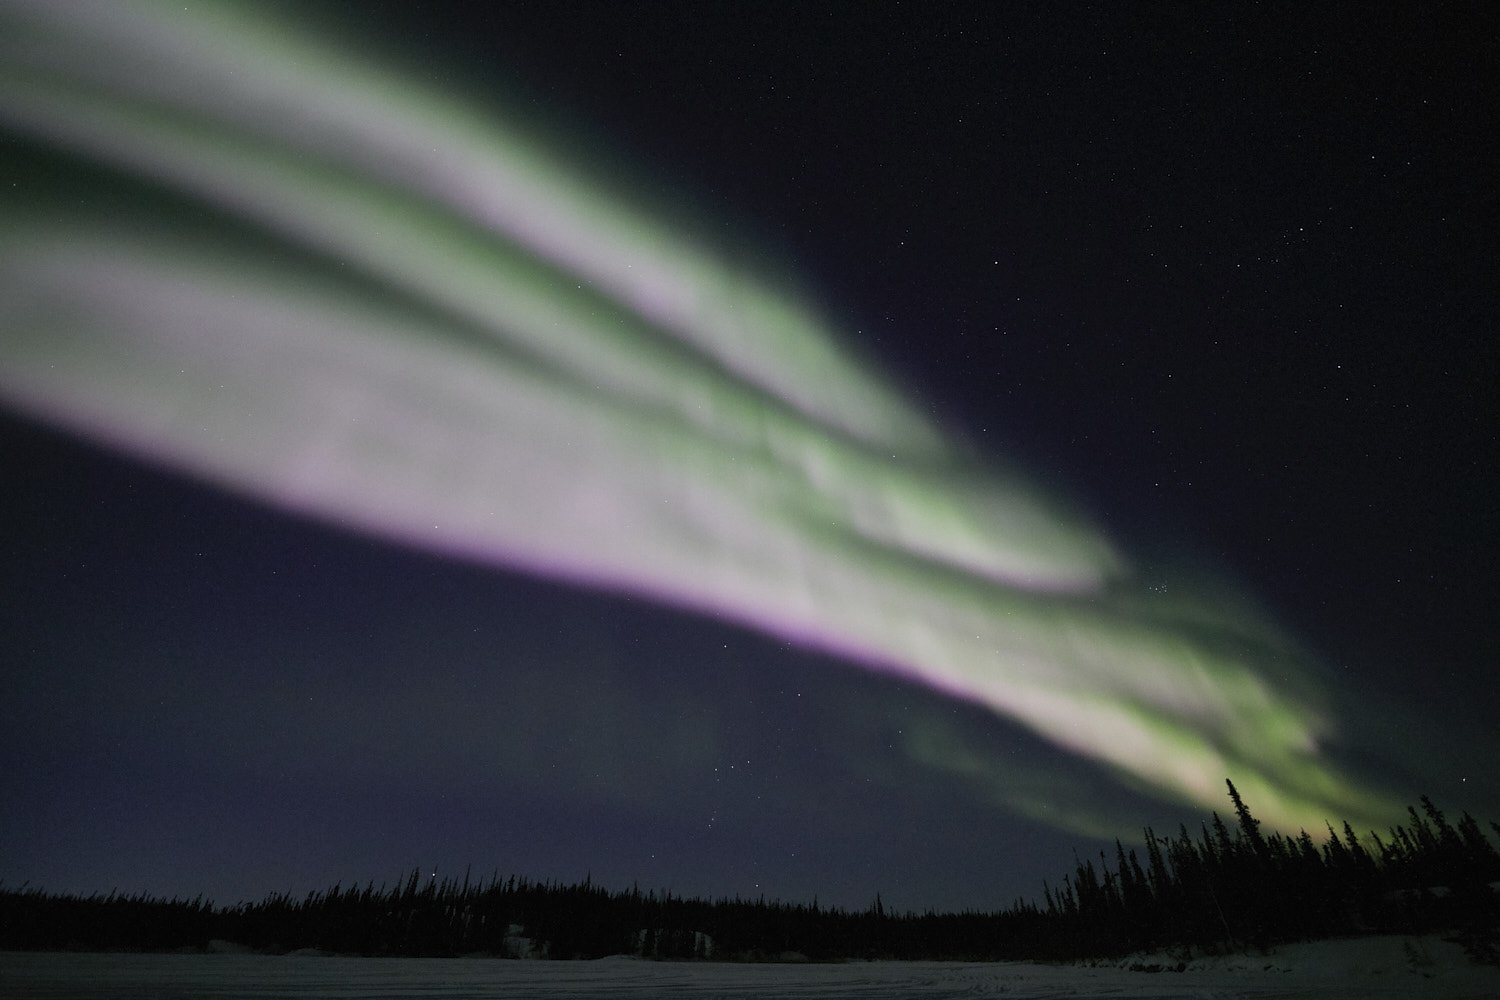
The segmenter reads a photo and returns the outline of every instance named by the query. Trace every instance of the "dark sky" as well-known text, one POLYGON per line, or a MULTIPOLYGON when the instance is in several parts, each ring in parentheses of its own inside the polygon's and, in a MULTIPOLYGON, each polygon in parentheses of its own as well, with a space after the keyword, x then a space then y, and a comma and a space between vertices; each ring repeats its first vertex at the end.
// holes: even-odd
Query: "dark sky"
MULTIPOLYGON (((810 288, 833 321, 957 436, 1072 496, 1133 553, 1145 580, 1185 563, 1232 578, 1313 651, 1337 704, 1346 764, 1394 793, 1500 819, 1496 737, 1496 377, 1500 22, 1487 4, 1400 7, 1062 4, 547 4, 363 6, 349 31, 442 87, 494 89, 646 190, 810 288)), ((1125 836, 1195 824, 1203 810, 1158 800, 980 708, 706 616, 422 552, 274 509, 92 444, 6 408, 0 423, 0 880, 74 891, 118 888, 234 899, 408 872, 479 870, 715 895, 770 895, 858 906, 993 907, 1036 894, 1099 843, 1008 810, 900 750, 907 731, 926 730, 1083 796, 1125 836)), ((0 204, 24 197, 30 140, 3 133, 24 155, 0 166, 0 204)))

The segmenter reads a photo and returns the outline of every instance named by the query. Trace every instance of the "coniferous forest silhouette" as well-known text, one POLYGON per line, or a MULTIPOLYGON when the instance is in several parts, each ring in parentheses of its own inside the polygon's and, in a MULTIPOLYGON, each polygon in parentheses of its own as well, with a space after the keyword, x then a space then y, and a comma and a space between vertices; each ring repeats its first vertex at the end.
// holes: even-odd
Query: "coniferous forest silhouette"
POLYGON ((55 894, 38 887, 0 888, 0 950, 203 951, 232 947, 271 953, 305 950, 368 956, 494 956, 573 959, 623 955, 675 960, 1074 960, 1163 951, 1184 956, 1268 948, 1284 943, 1362 934, 1450 933, 1476 960, 1500 965, 1500 853, 1468 812, 1453 824, 1427 796, 1384 836, 1328 825, 1326 839, 1265 833, 1230 781, 1233 827, 1216 813, 1194 833, 1183 824, 1173 837, 1145 830, 1143 850, 1116 841, 1114 852, 1083 859, 1056 885, 1044 884, 1041 903, 1021 899, 1000 912, 891 912, 879 896, 863 911, 755 898, 688 899, 668 891, 612 890, 591 883, 566 884, 499 875, 438 879, 416 869, 395 884, 338 885, 300 897, 284 893, 231 905, 137 894, 55 894))

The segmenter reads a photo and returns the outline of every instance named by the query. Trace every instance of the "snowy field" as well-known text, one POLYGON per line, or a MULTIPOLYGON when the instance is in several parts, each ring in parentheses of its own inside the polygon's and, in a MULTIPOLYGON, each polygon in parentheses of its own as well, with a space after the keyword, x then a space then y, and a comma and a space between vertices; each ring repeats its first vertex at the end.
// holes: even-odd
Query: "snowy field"
POLYGON ((458 1000, 462 998, 590 998, 599 997, 742 998, 948 998, 953 997, 1062 998, 1066 997, 1167 998, 1474 998, 1500 998, 1500 969, 1472 966, 1455 946, 1436 939, 1377 938, 1284 947, 1267 956, 1198 960, 1184 971, 1148 973, 1115 966, 1082 967, 1023 964, 861 963, 826 965, 659 963, 617 958, 586 962, 533 962, 480 959, 378 959, 304 956, 42 954, 0 952, 0 995, 12 1000, 47 998, 129 1000, 248 1000, 252 998, 358 998, 458 1000))

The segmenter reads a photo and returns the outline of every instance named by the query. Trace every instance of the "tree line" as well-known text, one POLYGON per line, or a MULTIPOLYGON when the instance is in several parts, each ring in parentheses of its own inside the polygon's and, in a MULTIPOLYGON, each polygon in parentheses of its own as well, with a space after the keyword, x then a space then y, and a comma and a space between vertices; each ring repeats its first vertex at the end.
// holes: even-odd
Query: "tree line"
POLYGON ((1161 837, 1149 828, 1144 831, 1145 860, 1116 840, 1113 864, 1105 853, 1081 862, 1059 887, 1044 886, 1045 914, 1057 923, 1057 946, 1063 954, 1113 954, 1177 948, 1204 951, 1263 949, 1275 944, 1357 934, 1459 932, 1474 956, 1496 962, 1497 889, 1500 885, 1500 856, 1475 819, 1466 812, 1455 825, 1424 795, 1420 810, 1408 806, 1408 824, 1392 827, 1385 838, 1372 831, 1362 840, 1346 821, 1339 832, 1330 822, 1321 845, 1305 830, 1295 837, 1265 834, 1231 781, 1226 784, 1235 815, 1233 829, 1215 812, 1194 836, 1182 825, 1174 837, 1161 837))
POLYGON ((660 892, 500 877, 436 879, 417 870, 394 885, 338 885, 300 897, 278 892, 258 901, 217 907, 210 901, 121 894, 54 894, 38 888, 0 888, 0 950, 203 951, 222 941, 269 954, 304 949, 356 955, 591 958, 622 954, 654 959, 783 960, 917 959, 934 960, 1070 960, 1146 951, 1219 952, 1351 934, 1455 932, 1476 959, 1500 963, 1499 852, 1467 812, 1453 825, 1425 795, 1403 825, 1360 839, 1347 823, 1319 843, 1305 830, 1296 837, 1264 833, 1230 781, 1233 826, 1215 813, 1193 834, 1183 825, 1172 838, 1144 830, 1144 854, 1117 841, 1113 855, 1084 859, 1056 886, 1044 883, 1042 903, 1019 900, 1007 910, 984 913, 890 912, 878 897, 865 911, 744 898, 693 899, 660 892))

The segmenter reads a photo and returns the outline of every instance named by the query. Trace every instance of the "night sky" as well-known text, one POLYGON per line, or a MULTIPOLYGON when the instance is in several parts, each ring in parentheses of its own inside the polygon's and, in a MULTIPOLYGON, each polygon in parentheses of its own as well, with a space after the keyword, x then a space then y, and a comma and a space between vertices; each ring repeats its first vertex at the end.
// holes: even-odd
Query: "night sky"
MULTIPOLYGON (((1298 705, 1309 689, 1329 722, 1318 756, 1360 802, 1417 800, 1498 820, 1496 431, 1500 21, 1491 5, 1399 6, 1195 4, 1170 13, 1150 5, 549 3, 323 5, 256 6, 282 31, 337 38, 340 56, 522 118, 578 168, 711 247, 728 268, 795 290, 969 464, 1032 484, 1067 539, 1076 520, 1122 554, 1109 586, 1025 582, 1016 606, 1068 638, 1100 615, 1219 649, 1185 608, 1212 608, 1287 655, 1253 660, 1254 677, 1298 705)), ((726 895, 921 909, 1004 907, 1113 840, 1195 826, 1209 807, 1154 780, 1160 768, 1080 751, 1058 723, 934 682, 928 663, 875 664, 853 629, 767 622, 776 596, 696 599, 692 574, 717 579, 711 557, 660 586, 652 568, 675 558, 622 523, 596 563, 497 556, 286 499, 252 472, 205 470, 162 446, 120 443, 12 379, 76 303, 39 294, 43 236, 106 232, 126 245, 217 246, 294 275, 300 261, 396 326, 439 314, 350 260, 136 159, 55 136, 35 109, 37 35, 2 30, 31 4, 0 13, 0 281, 0 399, 0 881, 65 891, 124 890, 236 900, 410 872, 485 872, 726 895)), ((210 404, 250 440, 276 407, 231 394, 210 404)), ((947 605, 913 570, 910 614, 925 621, 947 605)), ((636 460, 628 455, 578 473, 624 484, 636 460)), ((1116 687, 1082 671, 1063 678, 1081 700, 1116 687)), ((944 548, 945 571, 969 588, 967 553, 944 548)), ((809 564, 847 550, 810 533, 809 564)), ((54 279, 87 300, 94 284, 77 270, 54 279)), ((283 372, 265 369, 243 385, 270 394, 283 372)), ((911 481, 952 485, 923 465, 911 481)), ((539 531, 549 559, 565 544, 539 531)), ((1358 821, 1399 823, 1399 809, 1358 821)))

